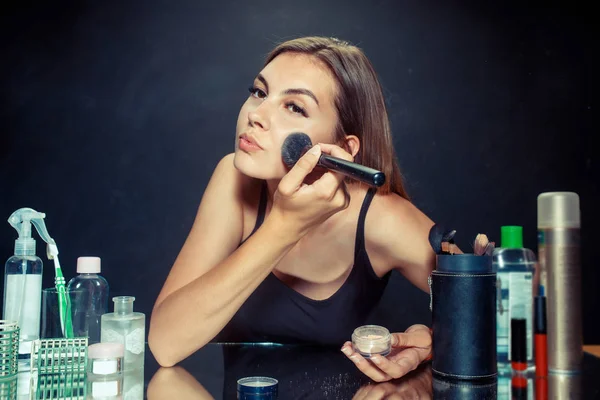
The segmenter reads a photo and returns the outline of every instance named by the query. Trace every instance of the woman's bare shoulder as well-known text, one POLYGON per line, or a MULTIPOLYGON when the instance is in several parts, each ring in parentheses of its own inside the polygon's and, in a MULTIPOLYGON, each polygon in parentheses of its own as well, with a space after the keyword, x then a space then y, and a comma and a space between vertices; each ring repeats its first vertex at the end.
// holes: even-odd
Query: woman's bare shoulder
POLYGON ((428 241, 428 233, 434 222, 411 202, 395 193, 384 195, 376 194, 369 209, 365 224, 365 236, 367 245, 372 251, 373 255, 369 254, 372 259, 374 268, 379 269, 384 272, 394 268, 398 269, 409 268, 416 266, 426 267, 431 261, 432 251, 428 241))

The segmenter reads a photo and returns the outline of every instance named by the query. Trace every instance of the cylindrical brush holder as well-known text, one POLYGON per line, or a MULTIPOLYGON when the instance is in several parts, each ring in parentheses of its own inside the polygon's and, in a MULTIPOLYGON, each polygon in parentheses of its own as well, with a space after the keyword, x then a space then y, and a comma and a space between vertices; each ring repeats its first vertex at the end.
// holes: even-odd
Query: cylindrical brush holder
POLYGON ((476 380, 495 379, 497 375, 496 346, 496 274, 492 269, 492 257, 469 254, 459 255, 437 255, 437 268, 432 273, 430 278, 432 303, 433 353, 432 368, 434 374, 443 379, 476 380))

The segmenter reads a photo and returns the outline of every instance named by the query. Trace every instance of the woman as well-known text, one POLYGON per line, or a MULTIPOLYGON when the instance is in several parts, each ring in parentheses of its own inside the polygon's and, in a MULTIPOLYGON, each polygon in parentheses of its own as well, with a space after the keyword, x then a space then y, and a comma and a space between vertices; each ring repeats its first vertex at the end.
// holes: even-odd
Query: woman
POLYGON ((240 341, 308 342, 343 345, 342 350, 363 372, 376 381, 384 381, 399 377, 416 368, 431 352, 430 330, 422 325, 411 326, 405 333, 395 333, 392 342, 397 349, 389 356, 364 360, 347 341, 355 327, 361 325, 381 296, 392 270, 396 269, 417 287, 428 292, 427 278, 434 264, 435 256, 427 238, 433 222, 408 201, 394 153, 388 118, 380 85, 371 64, 359 49, 335 38, 307 37, 283 43, 272 51, 250 89, 250 94, 240 111, 237 123, 235 153, 226 156, 219 162, 205 191, 192 229, 156 301, 150 324, 149 345, 157 361, 164 366, 174 365, 214 339, 240 341), (384 171, 388 181, 376 191, 315 167, 321 152, 384 171), (289 171, 282 162, 281 149, 284 140, 291 132, 305 132, 316 144, 289 171))

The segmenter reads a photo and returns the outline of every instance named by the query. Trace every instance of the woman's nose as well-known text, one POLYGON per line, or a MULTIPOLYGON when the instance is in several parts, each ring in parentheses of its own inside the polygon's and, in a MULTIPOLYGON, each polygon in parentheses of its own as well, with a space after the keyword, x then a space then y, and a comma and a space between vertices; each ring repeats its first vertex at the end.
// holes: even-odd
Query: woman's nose
POLYGON ((263 130, 269 130, 269 121, 266 108, 263 102, 261 105, 253 110, 248 112, 248 122, 251 127, 259 128, 263 130))

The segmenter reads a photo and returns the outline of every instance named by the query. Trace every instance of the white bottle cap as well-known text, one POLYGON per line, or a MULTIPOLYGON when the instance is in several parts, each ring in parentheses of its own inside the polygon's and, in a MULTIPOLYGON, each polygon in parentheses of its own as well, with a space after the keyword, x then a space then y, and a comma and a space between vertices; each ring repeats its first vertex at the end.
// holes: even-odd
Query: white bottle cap
POLYGON ((77 260, 77 273, 101 273, 101 259, 98 257, 79 257, 77 260))
POLYGON ((538 229, 557 228, 580 228, 580 212, 579 197, 577 193, 571 192, 547 192, 539 195, 537 201, 537 223, 538 229))

